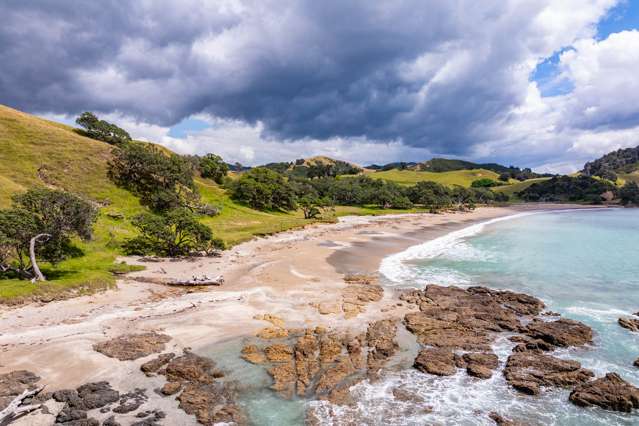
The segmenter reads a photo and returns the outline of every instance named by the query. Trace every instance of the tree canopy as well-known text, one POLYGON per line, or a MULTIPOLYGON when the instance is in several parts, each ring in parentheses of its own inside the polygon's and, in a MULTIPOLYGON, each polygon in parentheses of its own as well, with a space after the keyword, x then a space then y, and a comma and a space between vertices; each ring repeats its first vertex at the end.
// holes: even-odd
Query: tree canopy
POLYGON ((294 210, 296 207, 296 198, 294 189, 283 175, 267 168, 261 167, 257 167, 245 172, 238 180, 230 183, 229 188, 232 198, 237 201, 259 210, 294 210))
POLYGON ((209 153, 200 159, 199 167, 202 177, 208 178, 214 180, 217 184, 222 184, 224 179, 227 175, 229 170, 229 166, 225 163, 221 157, 215 154, 209 153))
POLYGON ((84 129, 83 133, 88 137, 106 142, 114 145, 130 141, 132 140, 128 132, 114 124, 100 119, 91 112, 84 112, 76 119, 76 123, 84 129))

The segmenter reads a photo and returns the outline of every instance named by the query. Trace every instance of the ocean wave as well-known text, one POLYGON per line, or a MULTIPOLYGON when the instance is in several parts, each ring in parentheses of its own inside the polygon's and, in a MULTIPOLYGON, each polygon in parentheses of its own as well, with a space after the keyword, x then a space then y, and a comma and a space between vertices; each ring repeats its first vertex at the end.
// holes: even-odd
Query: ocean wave
MULTIPOLYGON (((379 270, 382 275, 392 282, 398 284, 409 282, 423 282, 413 265, 409 265, 407 262, 424 259, 432 259, 444 255, 454 260, 487 260, 485 253, 481 253, 465 243, 465 240, 482 232, 486 226, 495 223, 541 213, 542 212, 525 212, 497 218, 475 224, 423 243, 411 247, 404 251, 387 257, 382 260, 379 270)), ((418 271, 423 274, 424 270, 418 271)))
POLYGON ((571 314, 583 317, 588 317, 596 320, 600 322, 617 322, 618 318, 622 316, 629 316, 633 314, 630 312, 615 308, 601 309, 592 308, 580 306, 570 306, 564 309, 571 314))

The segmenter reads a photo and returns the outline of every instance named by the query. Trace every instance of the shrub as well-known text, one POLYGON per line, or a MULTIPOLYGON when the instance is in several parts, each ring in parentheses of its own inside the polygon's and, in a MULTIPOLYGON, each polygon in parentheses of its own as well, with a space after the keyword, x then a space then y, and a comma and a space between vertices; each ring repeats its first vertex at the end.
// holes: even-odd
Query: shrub
POLYGON ((227 176, 229 169, 228 165, 226 164, 220 156, 213 154, 208 154, 200 159, 199 166, 202 177, 207 178, 214 180, 217 184, 222 184, 225 177, 227 176))
POLYGON ((482 178, 477 180, 476 180, 471 183, 471 187, 476 188, 487 188, 500 185, 499 183, 489 178, 482 178))
POLYGON ((140 235, 125 242, 123 248, 127 254, 146 255, 153 255, 173 257, 188 255, 198 252, 210 253, 214 250, 223 248, 224 244, 220 239, 214 238, 210 228, 200 223, 190 210, 181 208, 169 211, 162 215, 147 213, 140 214, 133 218, 132 223, 139 231, 140 235))

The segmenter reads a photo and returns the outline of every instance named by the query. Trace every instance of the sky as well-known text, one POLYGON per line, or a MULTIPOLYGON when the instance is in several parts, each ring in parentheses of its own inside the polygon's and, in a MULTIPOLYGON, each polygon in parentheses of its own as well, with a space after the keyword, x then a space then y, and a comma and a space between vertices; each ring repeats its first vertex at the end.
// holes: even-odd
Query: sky
POLYGON ((565 173, 578 170, 587 161, 619 147, 639 146, 639 0, 460 0, 372 2, 368 0, 173 0, 104 0, 96 3, 77 0, 3 0, 0 4, 0 103, 67 124, 87 109, 127 130, 136 138, 158 142, 182 154, 218 153, 229 162, 253 165, 319 155, 365 164, 423 160, 439 156, 530 167, 536 170, 565 173))

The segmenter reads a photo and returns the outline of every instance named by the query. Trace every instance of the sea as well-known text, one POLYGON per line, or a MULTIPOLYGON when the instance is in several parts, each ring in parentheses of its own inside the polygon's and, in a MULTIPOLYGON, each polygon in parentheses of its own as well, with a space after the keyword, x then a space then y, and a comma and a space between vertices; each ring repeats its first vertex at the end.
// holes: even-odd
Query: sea
MULTIPOLYGON (((594 329, 594 342, 590 346, 557 351, 555 356, 576 360, 599 377, 613 371, 629 382, 639 387, 639 369, 632 364, 639 356, 639 333, 632 333, 616 324, 619 317, 630 316, 639 311, 639 209, 603 209, 565 210, 520 213, 476 224, 415 246, 384 259, 380 267, 382 282, 387 289, 420 288, 428 284, 453 285, 463 287, 477 285, 526 293, 542 299, 550 310, 569 318, 584 322, 594 329)), ((509 419, 531 425, 639 425, 639 411, 629 414, 575 406, 568 401, 569 389, 544 389, 539 397, 519 394, 508 386, 499 370, 488 381, 471 378, 462 370, 453 376, 443 378, 421 373, 409 366, 418 348, 409 345, 404 354, 407 363, 385 371, 378 380, 358 383, 351 390, 357 403, 350 407, 336 406, 324 401, 284 401, 258 383, 268 383, 268 378, 261 367, 248 365, 239 360, 227 367, 240 372, 239 382, 255 382, 254 390, 243 394, 242 401, 252 424, 269 425, 304 425, 304 413, 310 407, 323 425, 495 425, 487 413, 495 412, 509 419), (394 396, 398 388, 417 397, 409 401, 394 396)), ((493 349, 500 359, 500 371, 514 346, 505 336, 496 342, 493 349)), ((239 347, 228 347, 229 353, 237 353, 239 347)))

